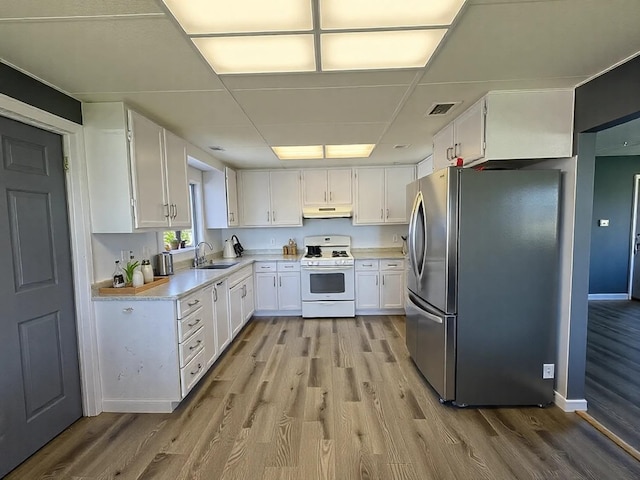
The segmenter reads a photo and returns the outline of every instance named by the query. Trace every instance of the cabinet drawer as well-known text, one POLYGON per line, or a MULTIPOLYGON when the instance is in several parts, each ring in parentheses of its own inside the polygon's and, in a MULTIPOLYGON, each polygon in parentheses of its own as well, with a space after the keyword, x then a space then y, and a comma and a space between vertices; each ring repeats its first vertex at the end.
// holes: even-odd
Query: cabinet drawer
POLYGON ((239 282, 253 274, 253 269, 252 265, 248 265, 230 275, 229 278, 229 286, 232 287, 239 283, 239 282))
POLYGON ((277 269, 277 263, 275 262, 258 262, 256 263, 255 264, 255 271, 256 273, 265 272, 275 272, 277 269))
POLYGON ((180 367, 182 368, 187 364, 204 348, 205 334, 205 329, 201 327, 184 342, 179 344, 180 367))
POLYGON ((358 270, 378 270, 379 266, 379 261, 377 260, 356 260, 355 263, 355 269, 358 270))
POLYGON ((201 289, 187 296, 178 300, 178 319, 183 318, 202 306, 205 301, 205 289, 201 289))
POLYGON ((295 271, 300 271, 300 263, 298 262, 278 262, 277 264, 277 268, 278 272, 295 271))
POLYGON ((388 260, 381 260, 380 263, 380 269, 384 271, 395 270, 404 270, 404 260, 400 259, 394 260, 390 260, 386 259, 388 260))
POLYGON ((204 311, 202 307, 200 307, 196 310, 195 310, 188 315, 178 321, 178 342, 182 343, 192 335, 200 328, 204 325, 204 320, 203 315, 204 311))
POLYGON ((203 375, 206 371, 206 362, 204 350, 201 350, 185 367, 180 369, 181 385, 181 392, 183 397, 185 397, 203 375))

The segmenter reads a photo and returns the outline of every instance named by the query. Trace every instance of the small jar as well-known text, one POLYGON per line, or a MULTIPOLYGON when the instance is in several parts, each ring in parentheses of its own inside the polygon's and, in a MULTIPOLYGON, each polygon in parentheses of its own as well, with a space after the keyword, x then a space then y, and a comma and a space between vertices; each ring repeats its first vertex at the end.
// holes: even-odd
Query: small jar
POLYGON ((132 286, 135 287, 139 287, 143 285, 144 283, 144 278, 143 273, 139 270, 135 269, 133 273, 132 278, 132 286))
POLYGON ((150 283, 154 281, 154 276, 153 269, 151 265, 149 260, 143 260, 142 264, 141 269, 143 276, 144 282, 145 284, 150 283))

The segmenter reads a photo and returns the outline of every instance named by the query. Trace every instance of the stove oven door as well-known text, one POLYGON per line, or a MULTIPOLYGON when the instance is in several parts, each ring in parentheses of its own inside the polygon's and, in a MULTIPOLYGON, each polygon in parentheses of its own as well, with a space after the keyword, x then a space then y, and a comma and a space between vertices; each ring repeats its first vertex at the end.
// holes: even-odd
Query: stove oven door
POLYGON ((302 266, 301 271, 302 301, 331 300, 354 300, 355 283, 354 278, 354 266, 302 266))

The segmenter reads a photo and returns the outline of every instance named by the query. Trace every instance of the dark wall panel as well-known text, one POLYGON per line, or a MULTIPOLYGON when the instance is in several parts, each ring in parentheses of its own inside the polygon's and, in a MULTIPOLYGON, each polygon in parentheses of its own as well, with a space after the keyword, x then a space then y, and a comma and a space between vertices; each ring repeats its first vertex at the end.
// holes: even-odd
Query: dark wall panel
POLYGON ((45 111, 66 119, 78 124, 82 124, 81 102, 51 87, 40 82, 35 79, 0 62, 0 93, 16 99, 45 111))
POLYGON ((640 173, 640 156, 625 156, 623 157, 597 157, 595 170, 593 212, 591 238, 590 279, 589 294, 626 293, 628 288, 630 236, 631 232, 634 174, 640 173), (598 219, 609 219, 609 227, 598 227, 598 219))

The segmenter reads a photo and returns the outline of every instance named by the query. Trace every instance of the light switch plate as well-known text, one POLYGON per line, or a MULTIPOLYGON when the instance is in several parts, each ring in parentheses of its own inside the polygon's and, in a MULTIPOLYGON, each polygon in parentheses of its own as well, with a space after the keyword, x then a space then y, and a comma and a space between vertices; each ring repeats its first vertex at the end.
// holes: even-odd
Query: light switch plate
POLYGON ((609 219, 599 219, 598 222, 598 226, 603 227, 608 227, 609 225, 609 219))

